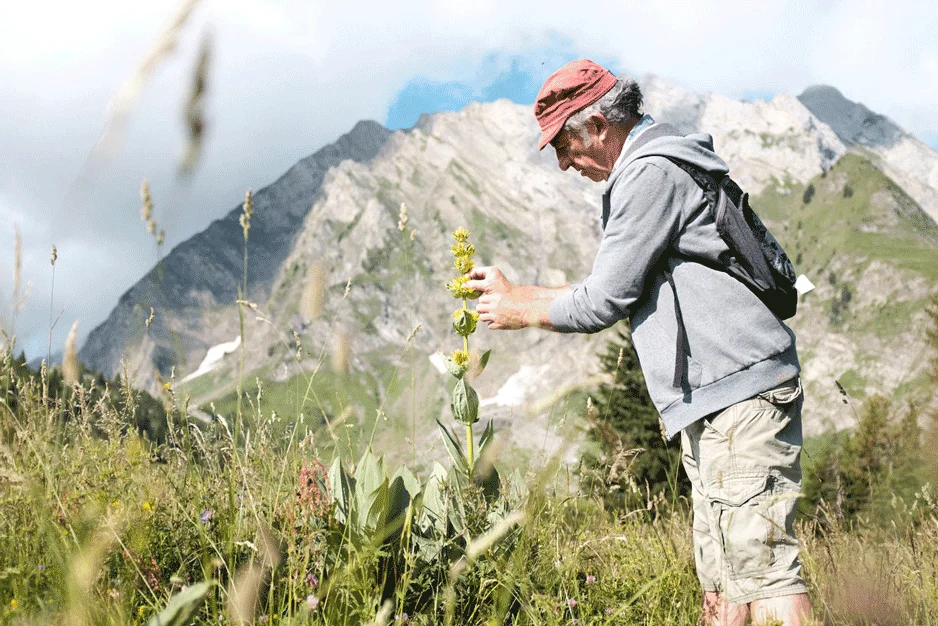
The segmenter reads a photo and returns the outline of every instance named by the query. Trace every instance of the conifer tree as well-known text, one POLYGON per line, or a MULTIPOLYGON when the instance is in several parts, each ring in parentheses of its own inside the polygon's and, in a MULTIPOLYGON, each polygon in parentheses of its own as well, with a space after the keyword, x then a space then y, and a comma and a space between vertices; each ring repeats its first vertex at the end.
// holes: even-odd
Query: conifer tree
POLYGON ((678 437, 666 443, 658 412, 652 402, 632 343, 630 329, 623 322, 613 329, 614 336, 603 353, 599 356, 603 371, 612 375, 611 383, 601 385, 596 395, 596 403, 593 413, 591 435, 601 449, 603 457, 597 464, 606 471, 607 480, 614 482, 627 482, 627 478, 616 471, 617 462, 621 466, 623 458, 628 458, 631 450, 643 449, 628 460, 628 475, 644 492, 646 483, 652 493, 667 493, 672 485, 676 485, 680 494, 689 493, 689 485, 683 471, 677 471, 680 464, 680 445, 678 437))

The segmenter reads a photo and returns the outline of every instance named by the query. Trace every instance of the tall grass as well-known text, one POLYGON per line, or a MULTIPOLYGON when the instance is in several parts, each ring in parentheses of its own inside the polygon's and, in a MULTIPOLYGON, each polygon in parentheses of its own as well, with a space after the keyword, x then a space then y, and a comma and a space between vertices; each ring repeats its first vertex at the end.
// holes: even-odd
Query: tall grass
MULTIPOLYGON (((220 424, 193 424, 175 398, 166 443, 157 445, 138 435, 113 401, 111 388, 93 404, 89 378, 44 399, 40 375, 24 373, 6 353, 0 372, 0 620, 5 623, 145 624, 185 589, 194 596, 192 622, 204 623, 363 624, 385 615, 394 623, 443 624, 449 612, 454 624, 693 624, 700 616, 686 501, 636 492, 622 510, 606 510, 600 493, 578 492, 571 470, 556 466, 528 479, 531 488, 503 479, 502 496, 521 507, 507 528, 486 521, 495 505, 468 492, 462 498, 469 536, 448 539, 464 547, 420 569, 405 531, 390 543, 379 538, 356 541, 336 518, 334 497, 318 454, 318 434, 290 447, 260 418, 244 434, 239 454, 232 454, 233 436, 220 424)), ((801 526, 810 591, 827 624, 937 624, 938 616, 938 509, 928 489, 909 502, 896 501, 908 523, 884 528, 865 518, 848 527, 832 518, 801 526)))

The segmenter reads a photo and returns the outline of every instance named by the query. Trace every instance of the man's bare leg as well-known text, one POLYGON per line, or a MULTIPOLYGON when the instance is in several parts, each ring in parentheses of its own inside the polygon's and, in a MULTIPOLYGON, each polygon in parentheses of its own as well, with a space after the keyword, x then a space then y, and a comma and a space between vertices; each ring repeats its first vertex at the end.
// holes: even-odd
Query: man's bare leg
POLYGON ((802 593, 778 597, 755 600, 749 605, 752 616, 752 622, 755 626, 772 620, 781 621, 784 626, 804 626, 809 623, 818 623, 812 621, 812 608, 807 594, 802 593))
POLYGON ((749 613, 747 605, 730 604, 725 602, 721 593, 712 591, 704 591, 703 596, 703 613, 701 623, 705 626, 744 626, 749 613))

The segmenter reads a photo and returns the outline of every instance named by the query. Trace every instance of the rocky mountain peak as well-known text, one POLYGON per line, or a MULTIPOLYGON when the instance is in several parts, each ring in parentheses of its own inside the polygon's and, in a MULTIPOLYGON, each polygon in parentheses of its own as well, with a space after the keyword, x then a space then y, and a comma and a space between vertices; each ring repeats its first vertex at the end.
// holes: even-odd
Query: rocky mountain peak
POLYGON ((873 112, 861 103, 851 101, 832 85, 816 85, 807 88, 798 98, 817 118, 832 128, 841 140, 848 145, 860 145, 872 147, 891 147, 905 134, 900 127, 887 117, 873 112))

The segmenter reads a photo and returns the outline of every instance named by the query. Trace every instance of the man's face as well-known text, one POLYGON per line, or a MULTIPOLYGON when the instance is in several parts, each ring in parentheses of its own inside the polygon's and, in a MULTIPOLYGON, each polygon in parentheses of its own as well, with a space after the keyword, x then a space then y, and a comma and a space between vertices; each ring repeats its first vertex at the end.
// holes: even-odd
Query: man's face
POLYGON ((579 133, 569 131, 565 128, 557 135, 551 143, 555 150, 560 169, 564 171, 572 167, 582 175, 596 182, 607 180, 612 168, 604 151, 602 139, 595 131, 595 127, 587 123, 586 130, 590 140, 585 142, 579 133))

